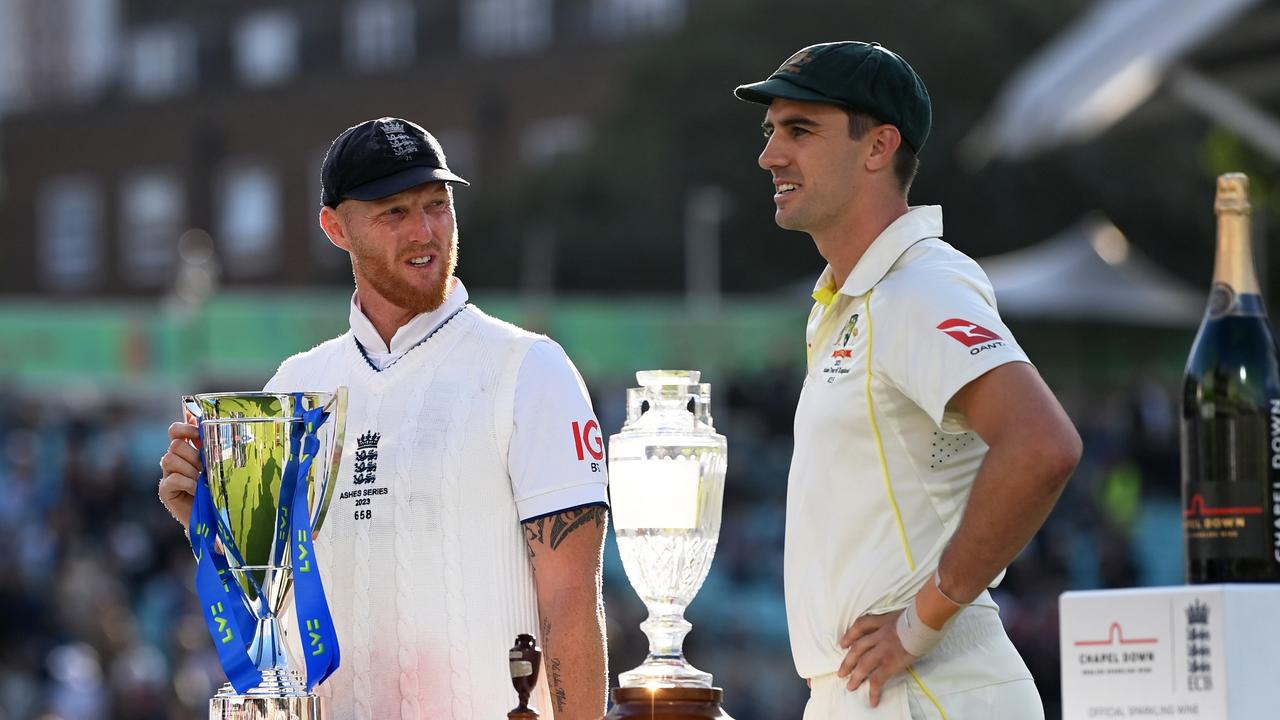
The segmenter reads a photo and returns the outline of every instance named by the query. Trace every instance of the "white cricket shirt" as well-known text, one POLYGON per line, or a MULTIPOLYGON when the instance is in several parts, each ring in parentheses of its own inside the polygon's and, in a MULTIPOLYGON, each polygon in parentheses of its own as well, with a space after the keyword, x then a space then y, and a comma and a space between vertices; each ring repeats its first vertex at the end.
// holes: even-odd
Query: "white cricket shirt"
MULTIPOLYGON (((987 447, 959 414, 947 410, 948 401, 966 384, 1003 363, 1028 360, 997 313, 994 292, 978 264, 943 241, 941 207, 915 207, 888 227, 871 245, 841 288, 835 289, 830 266, 819 279, 807 328, 808 368, 795 419, 795 447, 788 483, 784 573, 787 614, 794 659, 800 676, 814 677, 835 671, 845 654, 837 641, 860 615, 904 608, 936 567, 941 553, 956 528, 987 447)), ((976 604, 993 604, 985 591, 976 604)))

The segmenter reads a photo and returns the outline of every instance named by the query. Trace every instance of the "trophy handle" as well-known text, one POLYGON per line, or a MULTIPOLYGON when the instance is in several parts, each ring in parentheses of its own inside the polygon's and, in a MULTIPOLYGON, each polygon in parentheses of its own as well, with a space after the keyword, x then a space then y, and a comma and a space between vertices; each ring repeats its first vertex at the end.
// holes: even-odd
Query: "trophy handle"
POLYGON ((190 395, 183 395, 181 399, 181 403, 184 413, 184 420, 191 424, 195 424, 195 422, 203 417, 203 413, 199 405, 194 396, 190 395))
POLYGON ((338 482, 338 476, 345 439, 345 425, 348 401, 348 386, 338 386, 326 408, 335 425, 329 470, 318 512, 313 520, 311 530, 313 537, 319 533, 331 502, 332 496, 338 482))

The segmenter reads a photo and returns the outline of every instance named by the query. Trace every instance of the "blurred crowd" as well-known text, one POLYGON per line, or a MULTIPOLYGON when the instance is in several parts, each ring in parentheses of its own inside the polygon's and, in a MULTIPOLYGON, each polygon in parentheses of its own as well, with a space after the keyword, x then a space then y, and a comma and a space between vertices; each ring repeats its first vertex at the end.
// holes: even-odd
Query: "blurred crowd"
MULTIPOLYGON (((180 527, 157 501, 158 464, 176 404, 161 398, 139 403, 91 393, 28 393, 0 390, 0 720, 205 718, 208 699, 224 681, 194 593, 194 565, 180 527)), ((995 593, 1008 630, 1036 676, 1050 719, 1059 713, 1057 597, 1067 589, 1177 584, 1182 580, 1178 488, 1176 399, 1167 383, 1151 379, 1121 387, 1058 390, 1084 437, 1086 455, 1059 507, 995 593)), ((685 643, 686 655, 725 689, 725 708, 738 720, 799 718, 808 692, 791 665, 781 588, 785 482, 791 447, 791 419, 802 370, 782 364, 757 374, 717 380, 712 401, 718 429, 729 438, 730 453, 722 529, 714 565, 687 616, 695 627, 685 643)), ((642 662, 647 646, 638 624, 646 617, 610 537, 606 552, 605 584, 611 679, 642 662)), ((622 380, 591 388, 605 433, 617 432, 623 419, 622 380)), ((505 648, 494 648, 495 662, 503 662, 505 648)))
POLYGON ((96 720, 110 718, 150 719, 196 717, 223 677, 195 599, 193 560, 180 527, 157 501, 158 459, 165 449, 168 418, 149 408, 91 394, 26 395, 9 392, 0 396, 0 617, 0 712, 6 719, 47 718, 96 720))

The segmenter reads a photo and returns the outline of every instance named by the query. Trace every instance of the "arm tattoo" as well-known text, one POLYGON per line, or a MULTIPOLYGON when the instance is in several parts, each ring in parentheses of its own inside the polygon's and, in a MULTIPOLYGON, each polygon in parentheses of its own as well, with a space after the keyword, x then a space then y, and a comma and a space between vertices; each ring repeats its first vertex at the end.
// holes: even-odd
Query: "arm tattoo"
POLYGON ((554 656, 554 648, 551 644, 550 638, 551 634, 551 624, 549 620, 544 618, 542 622, 543 646, 548 649, 549 658, 548 673, 549 689, 555 703, 557 712, 564 712, 567 701, 567 694, 563 686, 561 671, 561 662, 559 658, 554 656))
POLYGON ((569 510, 552 516, 545 516, 523 523, 531 558, 533 554, 533 546, 535 542, 543 545, 547 544, 547 521, 550 520, 550 533, 549 543, 552 550, 557 549, 575 530, 592 523, 598 528, 604 528, 608 509, 599 505, 569 510))
POLYGON ((526 537, 526 547, 530 560, 534 557, 533 546, 534 542, 544 543, 544 523, 545 517, 523 523, 526 537))
POLYGON ((551 533, 551 546, 553 550, 558 548, 561 543, 575 530, 593 521, 597 528, 603 527, 605 509, 599 505, 586 508, 582 508, 558 514, 554 518, 551 533))
POLYGON ((567 699, 566 692, 563 687, 561 677, 561 663, 559 659, 553 657, 551 663, 551 670, 552 692, 558 713, 564 711, 567 699))

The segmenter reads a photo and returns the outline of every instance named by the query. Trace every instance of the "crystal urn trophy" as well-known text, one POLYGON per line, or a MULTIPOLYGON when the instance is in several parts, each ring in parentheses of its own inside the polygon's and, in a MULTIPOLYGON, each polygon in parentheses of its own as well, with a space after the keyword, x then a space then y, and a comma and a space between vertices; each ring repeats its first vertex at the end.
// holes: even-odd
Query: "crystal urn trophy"
POLYGON ((333 492, 344 439, 346 387, 331 393, 221 393, 184 396, 183 409, 188 421, 200 427, 202 467, 190 527, 191 544, 198 560, 197 586, 204 614, 229 683, 210 701, 210 720, 322 720, 327 716, 321 699, 311 691, 339 665, 339 650, 315 558, 312 536, 321 528, 333 492), (281 615, 290 608, 299 628, 305 675, 289 659, 281 615))
POLYGON ((638 371, 639 388, 628 389, 626 425, 609 440, 610 503, 616 541, 629 581, 646 605, 650 616, 640 626, 649 639, 649 654, 641 665, 619 675, 620 687, 613 690, 614 708, 606 718, 729 718, 720 707, 721 689, 712 687, 712 676, 687 663, 681 645, 692 626, 682 615, 707 576, 719 536, 726 462, 726 439, 714 430, 710 413, 710 385, 699 382, 699 371, 638 371))

